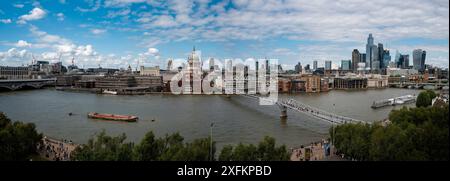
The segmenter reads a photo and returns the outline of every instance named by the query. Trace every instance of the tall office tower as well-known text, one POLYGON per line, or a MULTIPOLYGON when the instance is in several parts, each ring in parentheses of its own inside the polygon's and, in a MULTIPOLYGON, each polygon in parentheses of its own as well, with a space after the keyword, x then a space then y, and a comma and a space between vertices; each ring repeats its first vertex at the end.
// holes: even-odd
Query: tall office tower
POLYGON ((356 71, 358 66, 358 64, 361 60, 361 55, 358 50, 359 49, 354 49, 352 53, 352 64, 351 69, 354 71, 356 71))
POLYGON ((331 70, 332 66, 332 61, 325 61, 325 70, 331 70))
POLYGON ((391 58, 389 50, 382 50, 384 51, 382 61, 383 63, 383 67, 381 68, 387 68, 389 65, 390 60, 391 62, 391 58))
POLYGON ((369 37, 367 38, 366 51, 366 68, 369 67, 371 67, 372 61, 372 55, 373 55, 372 51, 373 45, 374 47, 373 40, 374 40, 371 33, 370 35, 369 33, 369 37))
POLYGON ((396 50, 395 59, 394 57, 394 62, 396 66, 396 68, 401 68, 399 67, 400 63, 400 55, 401 55, 398 50, 396 50))
POLYGON ((388 66, 391 68, 396 68, 397 66, 395 62, 394 61, 390 61, 388 66))
POLYGON ((404 60, 403 64, 404 62, 404 67, 405 69, 409 69, 410 67, 409 59, 409 55, 403 55, 403 60, 404 60))
POLYGON ((422 66, 423 64, 422 69, 424 72, 426 68, 427 69, 425 62, 426 58, 426 51, 424 50, 422 54, 421 64, 422 66))
POLYGON ((259 77, 259 71, 258 73, 259 69, 259 63, 257 59, 255 62, 255 69, 256 83, 256 93, 259 93, 259 80, 258 75, 259 77))
POLYGON ((424 51, 421 49, 415 49, 413 52, 413 63, 414 69, 418 70, 419 72, 423 72, 425 69, 425 65, 426 51, 424 51))
POLYGON ((318 62, 319 61, 315 60, 313 62, 313 70, 316 70, 318 67, 318 62))
POLYGON ((351 60, 341 60, 341 70, 345 70, 346 71, 351 70, 351 63, 352 65, 351 60))
POLYGON ((378 52, 377 57, 378 55, 379 67, 377 68, 381 69, 385 68, 383 60, 384 58, 384 50, 383 45, 382 43, 378 43, 378 52))
POLYGON ((309 72, 310 70, 310 65, 308 63, 305 67, 305 72, 309 72))
POLYGON ((297 73, 301 73, 302 71, 302 66, 300 62, 298 62, 296 66, 295 64, 295 72, 297 73))
POLYGON ((366 53, 360 53, 360 62, 365 63, 366 63, 366 53))
POLYGON ((398 68, 404 69, 408 69, 409 67, 409 55, 405 55, 399 54, 399 56, 397 57, 399 57, 397 62, 396 63, 398 68))
POLYGON ((370 70, 378 70, 379 68, 379 64, 378 49, 376 45, 372 45, 371 48, 371 55, 372 53, 370 62, 371 66, 370 64, 370 70))

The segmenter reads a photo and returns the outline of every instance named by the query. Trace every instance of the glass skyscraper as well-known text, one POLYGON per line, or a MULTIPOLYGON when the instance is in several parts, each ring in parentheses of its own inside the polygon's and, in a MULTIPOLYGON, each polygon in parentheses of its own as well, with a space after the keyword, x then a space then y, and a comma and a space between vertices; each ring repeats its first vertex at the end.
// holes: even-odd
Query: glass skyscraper
POLYGON ((351 68, 351 60, 342 60, 341 63, 341 70, 350 70, 351 68))
POLYGON ((332 61, 325 61, 325 70, 331 70, 332 66, 332 61))
POLYGON ((424 71, 425 69, 425 65, 426 51, 424 51, 421 49, 415 49, 413 52, 413 63, 414 69, 418 70, 419 71, 424 71))
POLYGON ((366 51, 366 68, 369 67, 371 67, 372 62, 372 58, 373 52, 372 54, 372 49, 374 45, 374 40, 371 33, 370 35, 369 33, 369 37, 367 38, 366 51))

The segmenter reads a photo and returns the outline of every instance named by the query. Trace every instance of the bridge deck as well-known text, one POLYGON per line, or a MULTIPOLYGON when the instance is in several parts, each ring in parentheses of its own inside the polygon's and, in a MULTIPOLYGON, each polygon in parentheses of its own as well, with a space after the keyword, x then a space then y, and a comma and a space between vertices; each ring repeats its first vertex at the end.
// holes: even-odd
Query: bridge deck
POLYGON ((293 99, 289 99, 281 100, 276 101, 262 97, 261 97, 254 95, 243 95, 243 96, 255 99, 259 99, 260 98, 264 100, 262 101, 267 101, 277 105, 280 106, 285 106, 285 107, 295 111, 304 113, 308 115, 328 122, 334 124, 355 123, 366 123, 370 124, 370 122, 367 122, 348 117, 335 114, 304 104, 298 101, 293 99))

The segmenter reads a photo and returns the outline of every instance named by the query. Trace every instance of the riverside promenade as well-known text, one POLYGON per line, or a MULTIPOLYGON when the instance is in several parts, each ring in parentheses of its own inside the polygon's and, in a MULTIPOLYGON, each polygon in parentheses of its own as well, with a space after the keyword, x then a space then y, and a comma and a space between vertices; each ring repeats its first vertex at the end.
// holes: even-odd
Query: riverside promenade
POLYGON ((291 155, 290 160, 293 161, 346 161, 346 159, 342 158, 343 157, 335 154, 334 155, 334 150, 332 146, 329 147, 329 153, 328 155, 324 154, 326 153, 327 145, 330 143, 326 140, 320 140, 322 141, 311 143, 310 145, 304 146, 303 145, 298 148, 291 148, 291 155))
POLYGON ((52 161, 70 161, 71 159, 71 155, 72 151, 74 151, 76 147, 80 146, 79 145, 74 143, 70 140, 61 140, 50 138, 44 136, 42 140, 42 144, 38 144, 38 152, 41 157, 52 161))

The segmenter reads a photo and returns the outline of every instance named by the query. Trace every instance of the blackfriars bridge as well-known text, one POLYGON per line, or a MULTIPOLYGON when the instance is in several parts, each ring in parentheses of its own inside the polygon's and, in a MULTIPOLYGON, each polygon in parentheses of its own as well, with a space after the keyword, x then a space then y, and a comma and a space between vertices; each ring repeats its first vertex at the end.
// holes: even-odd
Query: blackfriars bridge
POLYGON ((55 83, 56 79, 15 79, 17 80, 12 79, 10 80, 0 80, 0 88, 3 88, 14 91, 15 90, 27 88, 32 88, 37 89, 47 86, 55 85, 55 83))

